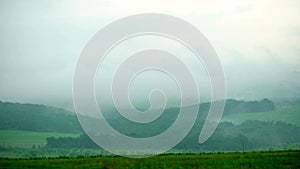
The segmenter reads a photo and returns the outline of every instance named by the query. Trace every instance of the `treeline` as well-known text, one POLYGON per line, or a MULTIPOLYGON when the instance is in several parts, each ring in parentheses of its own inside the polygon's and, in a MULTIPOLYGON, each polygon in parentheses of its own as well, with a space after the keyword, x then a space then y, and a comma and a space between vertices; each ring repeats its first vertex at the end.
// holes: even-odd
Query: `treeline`
MULTIPOLYGON (((266 98, 265 99, 258 101, 246 101, 230 99, 227 99, 225 103, 225 106, 223 115, 237 114, 242 113, 264 112, 267 112, 275 110, 275 106, 273 102, 270 100, 266 98)), ((208 102, 206 103, 202 103, 200 106, 200 112, 206 112, 208 111, 210 107, 210 103, 208 102)))
POLYGON ((256 150, 261 149, 268 150, 271 148, 294 144, 300 142, 300 135, 295 133, 300 133, 300 127, 299 127, 281 122, 273 122, 251 121, 247 121, 239 125, 235 125, 231 123, 227 122, 220 123, 214 134, 203 144, 198 144, 198 139, 200 132, 198 128, 198 132, 194 127, 188 135, 176 148, 181 150, 192 151, 198 150, 203 151, 243 151, 256 150))
POLYGON ((275 110, 275 106, 273 102, 271 100, 264 98, 266 99, 264 99, 260 101, 241 101, 230 99, 226 100, 226 103, 224 113, 225 115, 228 114, 242 113, 261 112, 266 112, 275 110))
MULTIPOLYGON (((227 122, 220 123, 220 124, 211 138, 202 144, 198 144, 198 138, 200 133, 200 129, 198 125, 194 127, 184 140, 173 149, 177 150, 187 152, 224 151, 244 151, 262 149, 269 149, 272 147, 281 146, 286 144, 299 143, 300 141, 300 128, 295 126, 280 122, 268 122, 252 121, 248 121, 242 124, 237 125, 227 122)), ((54 148, 99 148, 88 136, 84 134, 77 138, 47 138, 47 146, 54 148)))
POLYGON ((56 137, 51 137, 47 138, 47 147, 56 148, 98 148, 98 147, 86 134, 82 134, 77 138, 66 137, 66 138, 61 137, 55 138, 56 137))

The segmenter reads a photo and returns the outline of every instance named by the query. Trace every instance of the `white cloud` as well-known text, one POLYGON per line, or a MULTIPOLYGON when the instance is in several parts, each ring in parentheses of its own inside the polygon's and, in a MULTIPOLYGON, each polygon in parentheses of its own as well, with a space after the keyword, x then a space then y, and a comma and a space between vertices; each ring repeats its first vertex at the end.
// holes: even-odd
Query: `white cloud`
POLYGON ((292 64, 299 60, 300 40, 300 33, 296 34, 290 34, 291 31, 300 29, 300 22, 298 18, 300 18, 300 1, 290 0, 292 1, 277 1, 267 0, 261 1, 255 0, 250 2, 248 8, 250 9, 241 13, 225 15, 216 21, 216 27, 220 28, 216 30, 220 39, 225 39, 221 42, 224 48, 234 48, 240 52, 243 56, 258 60, 264 59, 264 57, 279 57, 273 59, 279 59, 283 62, 286 62, 292 64), (269 55, 271 51, 272 55, 269 55))
POLYGON ((41 95, 46 96, 48 91, 42 91, 42 94, 34 92, 37 86, 54 87, 58 94, 53 97, 57 102, 61 102, 59 94, 66 95, 68 100, 71 96, 71 92, 67 93, 65 89, 71 88, 72 70, 77 57, 85 43, 97 30, 113 21, 125 16, 140 13, 165 13, 184 19, 196 26, 209 40, 215 48, 224 65, 230 88, 239 96, 260 95, 264 89, 269 91, 267 95, 273 91, 286 90, 279 85, 273 87, 272 84, 285 84, 289 90, 286 95, 299 95, 299 88, 300 46, 300 0, 214 0, 208 1, 200 0, 170 1, 154 0, 150 1, 138 0, 121 1, 117 0, 87 1, 73 1, 69 0, 57 1, 45 1, 41 2, 37 0, 19 1, 0 1, 0 19, 2 23, 0 30, 0 51, 1 67, 0 78, 5 77, 5 83, 0 84, 1 99, 15 100, 16 96, 26 103, 26 95, 32 93, 32 102, 39 102, 41 95), (51 78, 40 78, 36 73, 50 75, 51 78), (21 83, 27 88, 16 89, 21 83), (57 76, 60 81, 52 82, 57 76), (259 92, 256 86, 263 86, 259 92), (11 90, 12 86, 16 88, 15 92, 11 90), (36 62, 27 62, 32 59, 36 62))

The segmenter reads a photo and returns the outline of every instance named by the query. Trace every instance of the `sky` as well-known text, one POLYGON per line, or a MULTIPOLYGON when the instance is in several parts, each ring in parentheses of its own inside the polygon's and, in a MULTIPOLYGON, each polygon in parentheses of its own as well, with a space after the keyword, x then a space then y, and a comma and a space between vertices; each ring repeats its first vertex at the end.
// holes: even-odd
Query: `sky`
MULTIPOLYGON (((226 1, 218 0, 203 1, 199 0, 171 1, 153 0, 149 1, 137 0, 120 1, 114 0, 90 1, 53 0, 47 1, 30 0, 26 1, 16 0, 0 0, 0 100, 14 102, 43 104, 72 109, 72 80, 76 62, 82 50, 90 38, 99 30, 110 23, 126 16, 143 13, 161 13, 171 15, 186 20, 200 30, 208 39, 216 51, 223 66, 227 85, 227 97, 231 98, 252 100, 266 98, 300 97, 300 0, 230 0, 226 1)), ((125 45, 128 49, 138 43, 133 41, 132 44, 125 45)), ((204 92, 203 98, 209 97, 204 92)))

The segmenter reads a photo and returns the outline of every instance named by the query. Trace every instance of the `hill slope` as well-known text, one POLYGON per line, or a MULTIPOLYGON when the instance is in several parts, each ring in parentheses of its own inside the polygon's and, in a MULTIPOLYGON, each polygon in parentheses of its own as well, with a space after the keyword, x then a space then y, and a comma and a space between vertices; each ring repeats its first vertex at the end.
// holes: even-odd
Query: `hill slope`
MULTIPOLYGON (((0 130, 23 130, 27 131, 48 132, 73 133, 82 133, 83 131, 77 118, 75 113, 63 109, 40 105, 30 104, 26 104, 3 102, 0 101, 0 130)), ((254 101, 250 102, 233 100, 226 100, 226 105, 225 109, 224 114, 237 114, 242 112, 269 111, 274 110, 274 104, 270 101, 266 99, 259 101, 254 101)), ((166 110, 162 117, 156 123, 146 124, 153 127, 159 123, 162 127, 158 128, 157 133, 161 129, 162 131, 168 127, 166 124, 175 120, 177 116, 179 108, 171 108, 166 110)), ((124 120, 121 115, 114 111, 110 111, 106 113, 119 120, 111 120, 112 125, 117 128, 122 128, 125 127, 118 124, 127 124, 129 120, 124 120)), ((200 106, 200 114, 199 118, 204 120, 209 108, 210 103, 201 103, 200 106)), ((140 125, 137 124, 130 127, 131 128, 140 128, 140 125)))
POLYGON ((28 131, 49 132, 72 133, 81 133, 83 132, 81 127, 76 116, 70 112, 66 110, 47 106, 42 105, 26 104, 13 103, 3 102, 0 101, 0 130, 24 130, 28 131))

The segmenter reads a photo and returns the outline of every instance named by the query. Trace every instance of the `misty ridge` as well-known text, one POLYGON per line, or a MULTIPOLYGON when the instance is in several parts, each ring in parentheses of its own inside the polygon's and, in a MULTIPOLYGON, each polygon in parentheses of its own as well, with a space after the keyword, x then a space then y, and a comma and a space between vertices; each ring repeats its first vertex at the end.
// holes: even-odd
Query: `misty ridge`
MULTIPOLYGON (((77 131, 77 133, 81 131, 81 128, 76 116, 76 112, 69 111, 61 108, 57 108, 43 105, 29 104, 22 104, 18 103, 4 102, 0 101, 0 112, 1 118, 0 129, 11 129, 22 130, 35 131, 58 132, 73 132, 77 131), (53 129, 57 127, 61 130, 53 129)), ((237 114, 241 113, 262 112, 275 111, 275 106, 273 102, 267 99, 264 99, 260 101, 240 101, 232 99, 226 100, 226 104, 223 115, 237 114)), ((165 109, 164 114, 168 116, 165 120, 171 121, 175 119, 181 107, 171 107, 173 108, 165 109)), ((205 118, 201 119, 204 121, 210 107, 210 102, 199 104, 199 115, 205 118)), ((121 121, 121 116, 116 109, 112 109, 107 113, 111 116, 107 119, 113 120, 117 119, 121 121)), ((92 118, 91 116, 86 118, 92 118)))
MULTIPOLYGON (((210 106, 209 102, 199 104, 199 110, 197 119, 192 129, 184 139, 169 152, 211 152, 267 150, 279 150, 298 149, 300 140, 300 125, 299 121, 300 99, 286 99, 274 102, 268 99, 264 99, 257 101, 247 101, 227 99, 222 120, 212 137, 202 144, 198 144, 198 137, 208 112, 210 106)), ((57 149, 60 151, 67 149, 75 156, 79 154, 76 149, 91 149, 87 152, 87 156, 99 151, 103 154, 108 154, 92 141, 83 131, 75 113, 67 110, 43 105, 12 103, 7 102, 0 102, 0 127, 1 131, 18 131, 42 133, 69 133, 78 134, 78 136, 51 136, 45 137, 43 142, 37 142, 27 145, 29 147, 40 147, 35 154, 35 156, 40 156, 42 151, 57 149), (75 149, 77 153, 74 153, 75 149)), ((172 123, 176 120, 180 107, 166 108, 163 114, 153 122, 145 124, 135 123, 124 118, 117 111, 109 110, 110 116, 106 119, 112 127, 119 132, 128 136, 137 138, 150 137, 158 134, 169 128, 172 123)), ((2 136, 2 141, 8 139, 1 146, 1 152, 16 151, 14 141, 2 136)), ((100 123, 99 119, 94 119, 90 117, 84 117, 92 123, 100 123)), ((105 135, 100 135, 100 137, 105 137, 105 135)))

